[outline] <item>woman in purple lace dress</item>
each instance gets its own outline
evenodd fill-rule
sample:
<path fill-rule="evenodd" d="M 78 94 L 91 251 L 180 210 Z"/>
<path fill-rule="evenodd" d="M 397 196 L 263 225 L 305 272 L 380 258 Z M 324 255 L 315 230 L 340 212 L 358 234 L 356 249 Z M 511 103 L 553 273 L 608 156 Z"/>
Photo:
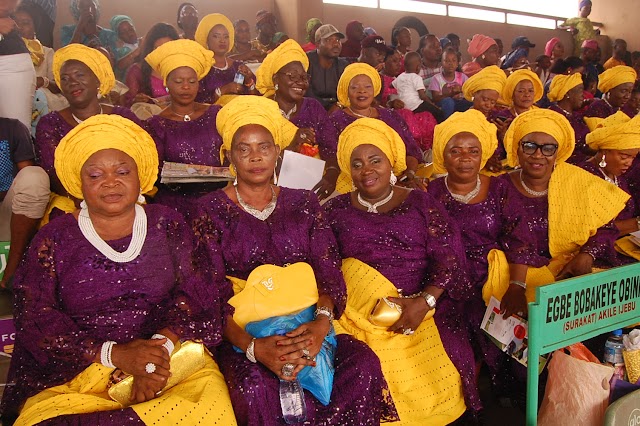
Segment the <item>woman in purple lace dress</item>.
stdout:
<path fill-rule="evenodd" d="M 594 117 L 605 118 L 619 111 L 627 102 L 630 99 L 634 84 L 637 78 L 637 73 L 632 67 L 621 65 L 606 70 L 598 76 L 598 90 L 604 93 L 603 98 L 594 100 L 586 109 L 584 113 L 584 117 Z M 630 111 L 622 109 L 626 113 Z"/>
<path fill-rule="evenodd" d="M 110 92 L 116 81 L 108 59 L 97 50 L 78 44 L 71 44 L 55 52 L 53 70 L 57 85 L 69 103 L 69 107 L 62 110 L 49 113 L 41 118 L 36 129 L 35 150 L 41 166 L 49 175 L 51 183 L 51 190 L 55 193 L 46 213 L 47 218 L 54 208 L 68 213 L 74 210 L 79 202 L 68 197 L 67 192 L 61 184 L 54 168 L 54 153 L 62 138 L 74 128 L 88 118 L 100 114 L 111 114 L 121 116 L 138 123 L 136 116 L 127 108 L 101 103 L 99 98 L 106 95 Z M 60 212 L 53 212 L 55 216 Z"/>
<path fill-rule="evenodd" d="M 372 106 L 374 100 L 380 91 L 382 86 L 380 74 L 371 66 L 363 63 L 354 63 L 347 67 L 340 78 L 337 89 L 339 102 L 344 108 L 331 113 L 329 119 L 339 135 L 349 125 L 360 118 L 375 118 L 382 121 L 398 133 L 406 145 L 407 168 L 399 178 L 401 184 L 409 187 L 425 189 L 421 179 L 416 177 L 415 172 L 422 161 L 422 153 L 406 123 L 395 111 L 385 108 Z M 350 189 L 346 188 L 341 193 Z"/>
<path fill-rule="evenodd" d="M 323 339 L 330 330 L 332 317 L 340 317 L 345 306 L 346 288 L 339 268 L 340 259 L 333 236 L 315 195 L 310 192 L 276 187 L 272 185 L 276 160 L 280 149 L 289 145 L 282 138 L 282 118 L 276 104 L 262 97 L 241 97 L 233 100 L 223 108 L 218 117 L 218 122 L 224 142 L 224 155 L 229 157 L 237 176 L 237 184 L 203 197 L 199 200 L 199 212 L 194 224 L 203 265 L 226 271 L 226 275 L 245 280 L 255 268 L 270 264 L 280 266 L 302 262 L 308 263 L 314 271 L 319 294 L 315 319 L 282 336 L 254 338 L 238 325 L 235 318 L 229 316 L 224 334 L 226 341 L 218 351 L 217 358 L 229 387 L 235 412 L 240 424 L 272 426 L 284 424 L 279 398 L 279 380 L 292 380 L 303 367 L 313 364 Z M 304 399 L 307 410 L 307 422 L 318 425 L 378 425 L 382 419 L 396 419 L 393 404 L 384 396 L 389 394 L 376 357 L 364 344 L 347 337 L 338 336 L 333 387 L 330 404 L 324 406 L 306 390 Z M 225 289 L 225 301 L 234 295 L 230 283 Z M 246 354 L 236 352 L 232 346 L 245 350 Z"/>
<path fill-rule="evenodd" d="M 212 358 L 205 354 L 198 359 L 188 358 L 205 366 L 172 387 L 165 388 L 171 371 L 175 371 L 171 356 L 181 350 L 179 341 L 198 340 L 213 348 L 221 342 L 225 315 L 230 309 L 221 304 L 214 276 L 206 277 L 194 269 L 193 233 L 182 218 L 172 210 L 161 206 L 138 206 L 141 193 L 152 188 L 156 176 L 157 158 L 153 141 L 139 126 L 124 118 L 100 115 L 87 119 L 62 140 L 56 152 L 56 168 L 69 194 L 83 201 L 81 209 L 53 220 L 39 231 L 15 280 L 15 318 L 17 334 L 8 380 L 13 384 L 4 391 L 2 404 L 3 422 L 10 423 L 18 416 L 16 425 L 135 425 L 184 422 L 226 425 L 235 421 L 224 379 Z M 130 408 L 125 408 L 106 394 L 110 381 L 119 376 L 118 370 L 133 375 Z"/>
<path fill-rule="evenodd" d="M 208 73 L 212 63 L 212 53 L 191 40 L 181 39 L 168 42 L 155 49 L 145 60 L 160 74 L 165 82 L 170 98 L 170 104 L 158 114 L 145 121 L 144 126 L 156 142 L 161 169 L 165 162 L 170 162 L 214 166 L 221 166 L 219 155 L 222 140 L 216 129 L 216 119 L 220 106 L 199 103 L 195 101 L 198 89 L 198 81 Z M 153 202 L 172 207 L 189 219 L 196 199 L 202 195 L 224 186 L 225 183 L 215 183 L 158 184 L 158 190 Z"/>
<path fill-rule="evenodd" d="M 197 100 L 199 102 L 212 104 L 214 103 L 223 104 L 229 101 L 222 96 L 229 95 L 229 100 L 233 95 L 252 94 L 260 94 L 255 89 L 255 77 L 252 71 L 241 61 L 234 60 L 227 57 L 228 53 L 232 50 L 234 43 L 234 27 L 230 20 L 222 14 L 214 13 L 206 16 L 201 20 L 196 31 L 195 40 L 203 47 L 214 53 L 214 63 L 207 75 L 200 82 Z M 237 82 L 235 78 L 238 73 L 242 75 L 243 81 Z"/>
<path fill-rule="evenodd" d="M 431 182 L 428 189 L 429 194 L 442 203 L 454 222 L 459 224 L 468 267 L 468 277 L 472 285 L 470 297 L 464 302 L 451 304 L 452 309 L 444 312 L 440 309 L 434 316 L 439 329 L 448 329 L 453 331 L 443 343 L 452 360 L 460 372 L 464 383 L 467 406 L 476 412 L 482 408 L 476 374 L 476 362 L 485 362 L 489 369 L 494 386 L 501 386 L 507 382 L 508 370 L 504 368 L 507 358 L 479 327 L 487 309 L 481 295 L 488 273 L 488 255 L 491 250 L 500 250 L 503 231 L 502 214 L 505 198 L 505 185 L 500 179 L 479 174 L 482 169 L 497 147 L 496 126 L 488 122 L 482 112 L 474 110 L 457 113 L 436 127 L 433 151 L 434 173 L 447 175 Z M 505 391 L 497 388 L 493 391 Z"/>
<path fill-rule="evenodd" d="M 309 80 L 307 72 L 309 65 L 309 59 L 298 43 L 293 40 L 287 40 L 266 56 L 257 73 L 257 80 L 256 87 L 264 96 L 273 99 L 277 102 L 283 116 L 303 131 L 301 138 L 287 148 L 299 152 L 306 152 L 311 149 L 307 155 L 319 155 L 325 162 L 325 173 L 323 179 L 312 189 L 321 201 L 332 194 L 335 189 L 338 172 L 336 157 L 337 137 L 336 129 L 330 124 L 327 112 L 316 99 L 304 97 L 309 85 Z"/>

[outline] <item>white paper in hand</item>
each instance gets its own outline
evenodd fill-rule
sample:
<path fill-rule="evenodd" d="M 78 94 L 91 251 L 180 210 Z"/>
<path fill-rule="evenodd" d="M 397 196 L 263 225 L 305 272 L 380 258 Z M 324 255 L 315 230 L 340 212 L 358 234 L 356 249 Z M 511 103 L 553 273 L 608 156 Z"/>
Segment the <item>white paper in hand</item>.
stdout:
<path fill-rule="evenodd" d="M 322 179 L 325 163 L 325 161 L 297 153 L 292 151 L 285 150 L 282 165 L 278 179 L 278 186 L 294 189 L 303 189 L 310 190 Z"/>

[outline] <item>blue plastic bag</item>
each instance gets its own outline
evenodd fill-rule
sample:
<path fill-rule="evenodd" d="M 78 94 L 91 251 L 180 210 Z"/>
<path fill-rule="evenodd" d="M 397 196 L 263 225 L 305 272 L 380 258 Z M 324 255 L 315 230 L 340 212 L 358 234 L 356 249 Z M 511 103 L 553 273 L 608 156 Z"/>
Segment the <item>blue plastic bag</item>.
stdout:
<path fill-rule="evenodd" d="M 298 373 L 297 377 L 302 387 L 310 392 L 325 406 L 329 404 L 333 385 L 334 371 L 334 362 L 337 343 L 334 329 L 331 327 L 330 331 L 323 341 L 321 349 L 316 358 L 316 367 L 312 367 L 308 366 Z M 269 318 L 261 321 L 248 323 L 245 328 L 248 333 L 257 338 L 283 334 L 293 330 L 305 323 L 312 321 L 314 318 L 315 306 L 311 306 L 297 314 Z"/>

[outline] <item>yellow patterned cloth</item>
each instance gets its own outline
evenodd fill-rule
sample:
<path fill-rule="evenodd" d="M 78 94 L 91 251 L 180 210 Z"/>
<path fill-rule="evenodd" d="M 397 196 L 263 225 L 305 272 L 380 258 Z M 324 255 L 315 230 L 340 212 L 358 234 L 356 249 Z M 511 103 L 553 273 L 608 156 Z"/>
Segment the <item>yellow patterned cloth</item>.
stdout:
<path fill-rule="evenodd" d="M 480 169 L 483 169 L 487 161 L 493 154 L 498 146 L 497 131 L 497 127 L 486 119 L 485 115 L 479 111 L 474 109 L 470 109 L 464 112 L 456 112 L 443 122 L 435 126 L 433 147 L 432 148 L 434 173 L 439 174 L 445 174 L 447 171 L 444 165 L 444 154 L 447 143 L 456 135 L 460 133 L 471 133 L 477 137 L 480 142 L 482 149 L 482 156 Z"/>
<path fill-rule="evenodd" d="M 185 66 L 191 68 L 196 72 L 199 81 L 208 74 L 214 62 L 214 53 L 194 41 L 187 39 L 180 39 L 167 42 L 158 47 L 145 57 L 145 61 L 157 72 L 162 76 L 165 86 L 170 73 L 176 69 Z"/>
<path fill-rule="evenodd" d="M 513 95 L 516 87 L 520 82 L 528 80 L 533 83 L 534 91 L 534 103 L 538 102 L 542 97 L 544 93 L 544 87 L 537 74 L 527 69 L 520 69 L 512 73 L 507 79 L 503 89 L 501 98 L 507 105 L 512 106 L 513 104 Z"/>
<path fill-rule="evenodd" d="M 223 25 L 229 33 L 229 42 L 228 51 L 230 52 L 234 46 L 235 31 L 232 23 L 225 15 L 218 13 L 214 13 L 205 16 L 198 25 L 195 35 L 195 41 L 199 43 L 204 49 L 209 49 L 208 42 L 208 37 L 211 30 L 218 25 Z"/>
<path fill-rule="evenodd" d="M 29 51 L 34 67 L 38 67 L 42 62 L 44 60 L 45 56 L 44 50 L 42 44 L 36 39 L 30 39 L 22 38 L 25 44 Z"/>
<path fill-rule="evenodd" d="M 462 87 L 464 98 L 469 101 L 472 101 L 474 94 L 482 90 L 494 90 L 500 94 L 502 93 L 507 80 L 505 72 L 498 67 L 494 65 L 483 68 L 467 80 L 466 80 Z"/>
<path fill-rule="evenodd" d="M 305 72 L 309 69 L 309 61 L 306 54 L 295 40 L 289 39 L 284 42 L 270 53 L 266 57 L 256 72 L 256 88 L 265 96 L 271 98 L 275 93 L 275 89 L 273 80 L 273 76 L 286 65 L 292 62 L 300 62 Z"/>
<path fill-rule="evenodd" d="M 353 183 L 351 176 L 351 156 L 354 150 L 360 145 L 369 144 L 377 147 L 383 152 L 390 162 L 392 167 L 392 172 L 397 175 L 401 174 L 407 169 L 406 160 L 406 147 L 404 142 L 397 132 L 380 120 L 371 118 L 361 118 L 356 120 L 344 129 L 339 138 L 337 150 L 337 160 L 341 172 L 338 179 L 337 190 L 342 193 L 350 192 Z"/>
<path fill-rule="evenodd" d="M 159 161 L 156 146 L 150 135 L 139 126 L 130 120 L 116 115 L 99 114 L 89 118 L 76 126 L 62 139 L 55 151 L 54 166 L 61 183 L 70 195 L 78 199 L 83 199 L 81 184 L 81 169 L 89 157 L 100 150 L 111 149 L 117 149 L 129 155 L 136 163 L 138 170 L 141 192 L 146 193 L 152 190 L 157 177 Z"/>
<path fill-rule="evenodd" d="M 635 83 L 637 76 L 636 71 L 631 67 L 624 65 L 616 66 L 605 71 L 598 76 L 598 88 L 601 92 L 606 93 L 612 89 L 622 84 L 629 83 Z"/>
<path fill-rule="evenodd" d="M 345 107 L 350 107 L 349 92 L 349 85 L 352 79 L 360 75 L 366 75 L 371 79 L 374 91 L 374 97 L 380 93 L 382 86 L 380 74 L 371 66 L 365 63 L 354 63 L 347 66 L 340 77 L 337 88 L 337 94 L 338 102 Z"/>
<path fill-rule="evenodd" d="M 240 127 L 247 125 L 254 124 L 260 125 L 267 129 L 271 134 L 276 145 L 284 149 L 289 145 L 298 129 L 294 124 L 284 118 L 281 113 L 277 103 L 275 101 L 259 96 L 238 96 L 226 104 L 218 113 L 216 121 L 216 125 L 218 132 L 222 137 L 223 143 L 220 149 L 220 158 L 223 163 L 225 157 L 224 152 L 231 150 L 232 141 L 234 136 Z"/>
<path fill-rule="evenodd" d="M 109 94 L 115 85 L 116 80 L 110 63 L 106 56 L 99 51 L 80 44 L 72 43 L 58 50 L 54 54 L 52 67 L 55 81 L 58 87 L 61 87 L 60 73 L 63 65 L 68 61 L 73 60 L 78 61 L 86 65 L 95 75 L 100 83 L 99 93 L 105 96 Z"/>
<path fill-rule="evenodd" d="M 559 74 L 554 77 L 550 85 L 548 95 L 548 99 L 552 102 L 556 102 L 562 100 L 570 90 L 582 84 L 583 84 L 582 75 L 579 73 L 575 73 L 570 75 L 563 75 Z"/>
<path fill-rule="evenodd" d="M 199 424 L 228 426 L 237 424 L 225 380 L 216 363 L 205 351 L 206 366 L 183 381 L 150 401 L 130 406 L 146 425 L 182 425 L 187 426 Z M 94 363 L 67 383 L 44 390 L 27 400 L 15 425 L 20 426 L 34 425 L 48 419 L 71 414 L 86 414 L 96 412 L 122 409 L 121 405 L 109 398 L 107 391 L 113 369 Z"/>
<path fill-rule="evenodd" d="M 583 119 L 591 131 L 586 137 L 586 142 L 589 147 L 594 150 L 619 150 L 636 149 L 640 148 L 640 116 L 636 115 L 634 118 L 630 118 L 621 110 L 606 118 L 588 117 Z"/>
<path fill-rule="evenodd" d="M 348 258 L 343 261 L 342 270 L 347 286 L 348 295 L 346 308 L 339 320 L 334 322 L 337 334 L 348 334 L 366 343 L 380 359 L 383 372 L 400 418 L 398 425 L 448 425 L 461 416 L 466 409 L 462 392 L 462 383 L 458 372 L 445 352 L 437 327 L 431 315 L 425 318 L 413 335 L 401 335 L 387 331 L 384 327 L 376 326 L 369 322 L 368 317 L 376 303 L 382 297 L 398 297 L 397 288 L 377 270 L 354 258 Z"/>

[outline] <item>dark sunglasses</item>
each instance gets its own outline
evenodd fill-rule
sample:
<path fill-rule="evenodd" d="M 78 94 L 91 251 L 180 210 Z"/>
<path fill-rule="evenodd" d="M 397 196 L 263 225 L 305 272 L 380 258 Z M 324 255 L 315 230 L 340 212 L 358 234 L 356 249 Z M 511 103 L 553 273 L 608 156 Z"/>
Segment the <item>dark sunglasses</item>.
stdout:
<path fill-rule="evenodd" d="M 293 73 L 289 72 L 283 73 L 278 72 L 277 74 L 281 74 L 287 76 L 288 79 L 293 82 L 299 82 L 304 83 L 309 82 L 310 78 L 309 74 L 305 73 Z"/>
<path fill-rule="evenodd" d="M 521 144 L 522 151 L 527 155 L 533 155 L 539 148 L 543 156 L 547 157 L 551 157 L 556 153 L 558 149 L 558 145 L 554 144 L 538 144 L 534 142 L 528 141 L 521 141 L 520 146 Z"/>

